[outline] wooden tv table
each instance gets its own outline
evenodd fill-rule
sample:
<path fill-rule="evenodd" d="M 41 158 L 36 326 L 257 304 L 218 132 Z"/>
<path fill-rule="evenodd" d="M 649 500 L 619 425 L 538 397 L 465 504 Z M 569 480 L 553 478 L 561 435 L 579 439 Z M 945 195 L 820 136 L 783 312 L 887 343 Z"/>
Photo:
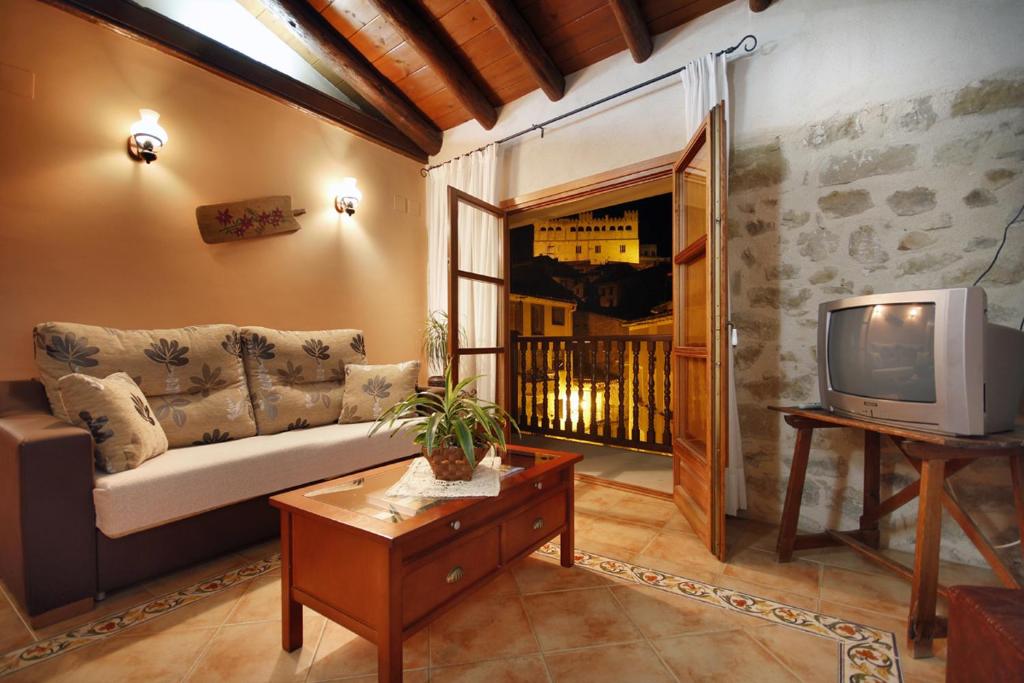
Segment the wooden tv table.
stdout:
<path fill-rule="evenodd" d="M 1011 588 L 1020 588 L 1017 581 L 977 526 L 951 494 L 946 478 L 978 459 L 1004 456 L 1009 461 L 1018 522 L 1022 539 L 1024 535 L 1024 426 L 1018 424 L 1016 430 L 982 437 L 960 437 L 910 429 L 830 413 L 824 410 L 769 406 L 773 410 L 784 413 L 786 422 L 798 431 L 777 543 L 778 562 L 790 562 L 794 551 L 836 545 L 846 545 L 871 560 L 912 582 L 912 590 L 908 619 L 908 642 L 915 658 L 931 657 L 933 639 L 946 636 L 946 619 L 936 616 L 937 594 L 946 595 L 946 589 L 938 584 L 939 554 L 941 538 L 941 511 L 944 506 L 989 564 L 1002 583 Z M 858 429 L 864 432 L 864 469 L 863 510 L 858 529 L 848 531 L 828 530 L 824 533 L 797 535 L 797 526 L 813 430 L 840 427 Z M 920 500 L 917 521 L 914 568 L 907 567 L 879 552 L 879 520 L 919 496 Z M 880 500 L 880 438 L 887 435 L 920 475 L 919 480 L 908 485 L 885 500 Z"/>
<path fill-rule="evenodd" d="M 306 605 L 378 646 L 378 681 L 402 681 L 402 642 L 504 570 L 510 563 L 529 554 L 553 538 L 560 535 L 562 567 L 574 565 L 573 478 L 575 463 L 583 458 L 577 454 L 513 446 L 505 455 L 506 462 L 525 469 L 504 479 L 499 497 L 445 500 L 412 516 L 390 513 L 368 502 L 368 497 L 382 494 L 402 476 L 409 462 L 398 463 L 273 496 L 270 502 L 281 511 L 282 632 L 284 649 L 291 652 L 303 645 L 301 606 Z"/>

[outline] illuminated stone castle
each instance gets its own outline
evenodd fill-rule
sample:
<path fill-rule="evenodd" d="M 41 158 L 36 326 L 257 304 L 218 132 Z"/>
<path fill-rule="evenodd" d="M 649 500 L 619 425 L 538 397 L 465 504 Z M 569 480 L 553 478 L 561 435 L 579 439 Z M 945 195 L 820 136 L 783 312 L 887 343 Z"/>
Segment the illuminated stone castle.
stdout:
<path fill-rule="evenodd" d="M 560 261 L 585 261 L 595 264 L 601 264 L 613 261 L 631 263 L 640 263 L 638 211 L 626 211 L 623 216 L 595 218 L 591 212 L 581 213 L 578 217 L 542 220 L 535 223 L 533 236 L 534 256 L 548 256 Z"/>

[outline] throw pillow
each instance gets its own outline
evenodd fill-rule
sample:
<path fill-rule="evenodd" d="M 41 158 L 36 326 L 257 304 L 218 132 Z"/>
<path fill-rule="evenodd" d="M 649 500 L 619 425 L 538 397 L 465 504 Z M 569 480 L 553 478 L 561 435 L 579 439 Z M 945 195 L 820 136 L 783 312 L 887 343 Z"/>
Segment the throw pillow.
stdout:
<path fill-rule="evenodd" d="M 346 376 L 339 424 L 374 421 L 387 410 L 415 392 L 420 366 L 420 361 L 408 361 L 402 363 L 387 365 L 360 365 L 350 364 L 345 366 Z"/>
<path fill-rule="evenodd" d="M 165 452 L 168 447 L 168 439 L 145 396 L 133 379 L 127 373 L 118 372 L 101 379 L 78 373 L 65 375 L 58 380 L 63 406 L 72 423 L 90 430 L 95 443 L 94 451 L 97 466 L 106 472 L 115 473 L 138 467 L 142 462 Z"/>

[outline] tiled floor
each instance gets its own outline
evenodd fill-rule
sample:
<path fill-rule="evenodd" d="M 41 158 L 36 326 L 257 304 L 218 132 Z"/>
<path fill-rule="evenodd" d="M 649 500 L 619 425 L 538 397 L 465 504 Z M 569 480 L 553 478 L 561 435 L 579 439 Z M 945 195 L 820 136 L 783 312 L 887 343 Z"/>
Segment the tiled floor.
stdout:
<path fill-rule="evenodd" d="M 576 472 L 668 493 L 672 491 L 672 458 L 667 454 L 638 451 L 605 445 L 594 444 L 537 434 L 525 434 L 515 441 L 520 444 L 535 447 L 578 452 L 584 455 L 584 460 L 576 465 Z"/>
<path fill-rule="evenodd" d="M 639 585 L 629 585 L 583 569 L 565 570 L 546 560 L 531 556 L 405 644 L 406 681 L 514 683 L 706 681 L 835 681 L 838 674 L 837 646 L 833 641 Z M 307 609 L 305 647 L 289 655 L 280 649 L 279 578 L 276 570 L 188 606 L 10 675 L 10 681 L 331 681 L 375 681 L 375 647 Z M 795 562 L 779 566 L 773 557 L 774 529 L 765 525 L 730 519 L 730 556 L 726 564 L 709 557 L 670 502 L 591 484 L 577 484 L 577 547 L 593 552 L 895 632 L 902 647 L 909 587 L 841 549 L 801 553 Z M 270 543 L 111 595 L 93 614 L 38 632 L 29 631 L 5 598 L 0 609 L 0 644 L 5 652 L 138 603 L 275 552 L 276 544 Z M 940 644 L 938 657 L 928 660 L 901 659 L 905 681 L 943 681 L 944 652 Z M 943 579 L 950 583 L 995 583 L 990 571 L 946 564 Z"/>

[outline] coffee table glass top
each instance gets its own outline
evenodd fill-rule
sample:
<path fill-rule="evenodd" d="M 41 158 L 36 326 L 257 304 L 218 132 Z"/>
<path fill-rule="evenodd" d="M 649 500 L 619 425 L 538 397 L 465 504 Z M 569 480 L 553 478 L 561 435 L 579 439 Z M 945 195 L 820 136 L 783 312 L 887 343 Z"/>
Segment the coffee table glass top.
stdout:
<path fill-rule="evenodd" d="M 409 464 L 403 463 L 398 465 L 374 469 L 359 475 L 326 484 L 304 494 L 308 498 L 352 512 L 358 513 L 384 522 L 397 523 L 410 519 L 440 504 L 460 499 L 442 498 L 389 497 L 385 495 L 388 489 L 399 481 Z M 506 467 L 520 469 L 510 469 L 503 476 L 502 485 L 503 491 L 509 476 L 519 474 L 540 464 L 562 457 L 563 453 L 539 453 L 518 451 L 513 448 L 506 451 L 503 462 Z"/>

